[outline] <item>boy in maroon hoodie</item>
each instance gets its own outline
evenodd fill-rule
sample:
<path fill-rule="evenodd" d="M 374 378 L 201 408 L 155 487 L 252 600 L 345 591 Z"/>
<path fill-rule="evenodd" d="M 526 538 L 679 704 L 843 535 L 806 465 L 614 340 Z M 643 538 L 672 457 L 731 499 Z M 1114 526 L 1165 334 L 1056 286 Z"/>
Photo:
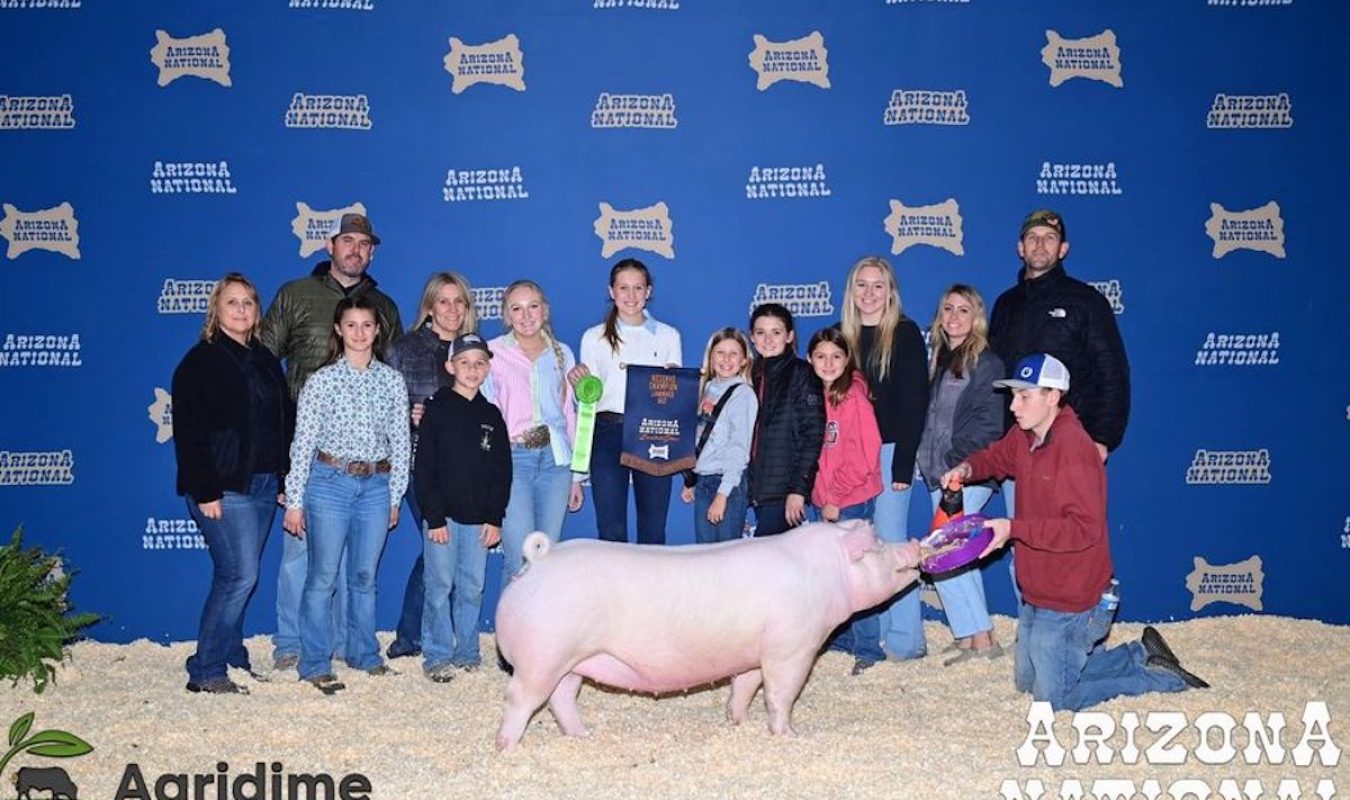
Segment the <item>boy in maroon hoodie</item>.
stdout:
<path fill-rule="evenodd" d="M 1155 629 L 1146 626 L 1142 639 L 1108 649 L 1100 645 L 1107 637 L 1119 603 L 1119 582 L 1113 578 L 1106 521 L 1106 476 L 1098 451 L 1071 407 L 1062 404 L 1069 387 L 1069 373 L 1063 362 L 1043 352 L 1021 359 L 1010 379 L 993 384 L 1013 390 L 1011 409 L 1017 424 L 999 440 L 949 471 L 942 479 L 943 486 L 956 477 L 964 482 L 1010 478 L 1017 479 L 1015 519 L 998 518 L 988 521 L 995 537 L 982 555 L 987 555 L 1014 539 L 1017 543 L 1017 579 L 1024 601 L 1019 617 L 1015 669 L 1015 687 L 1056 709 L 1079 710 L 1118 696 L 1209 687 L 1204 681 L 1182 668 L 1173 652 Z"/>

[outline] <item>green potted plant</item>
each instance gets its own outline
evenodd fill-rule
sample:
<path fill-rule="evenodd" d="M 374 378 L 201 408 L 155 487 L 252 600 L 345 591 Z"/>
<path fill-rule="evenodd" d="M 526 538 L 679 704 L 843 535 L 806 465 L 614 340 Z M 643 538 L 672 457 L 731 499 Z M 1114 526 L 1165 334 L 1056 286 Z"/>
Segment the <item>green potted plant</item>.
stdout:
<path fill-rule="evenodd" d="M 46 553 L 39 547 L 23 548 L 21 527 L 15 531 L 9 544 L 0 547 L 0 678 L 10 678 L 13 686 L 25 678 L 31 678 L 35 693 L 42 693 L 55 678 L 56 665 L 68 657 L 67 645 L 77 639 L 81 631 L 99 620 L 98 614 L 73 612 L 66 596 L 72 575 L 64 572 L 60 557 Z"/>

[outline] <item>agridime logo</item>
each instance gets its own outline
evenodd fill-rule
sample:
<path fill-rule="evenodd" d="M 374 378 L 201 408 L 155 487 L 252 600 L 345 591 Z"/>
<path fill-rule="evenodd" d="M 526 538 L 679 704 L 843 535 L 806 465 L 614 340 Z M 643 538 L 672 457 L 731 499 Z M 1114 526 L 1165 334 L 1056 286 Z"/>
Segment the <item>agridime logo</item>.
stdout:
<path fill-rule="evenodd" d="M 1273 95 L 1235 95 L 1217 94 L 1206 117 L 1206 126 L 1211 129 L 1270 128 L 1293 128 L 1292 107 L 1289 95 L 1283 92 Z"/>
<path fill-rule="evenodd" d="M 1271 461 L 1269 451 L 1263 448 L 1258 450 L 1244 451 L 1215 451 L 1197 450 L 1185 478 L 1187 484 L 1234 485 L 1269 484 L 1273 478 L 1270 471 Z"/>
<path fill-rule="evenodd" d="M 778 198 L 797 199 L 831 196 L 832 193 L 826 182 L 826 173 L 823 164 L 818 163 L 813 166 L 795 167 L 752 167 L 745 188 L 747 200 Z"/>
<path fill-rule="evenodd" d="M 0 451 L 0 486 L 23 485 L 69 485 L 75 482 L 73 474 L 73 453 L 69 449 L 57 451 L 22 452 L 18 451 Z"/>
<path fill-rule="evenodd" d="M 16 756 L 25 751 L 33 755 L 55 758 L 70 758 L 84 755 L 93 751 L 93 747 L 80 737 L 62 730 L 48 729 L 29 734 L 36 714 L 31 712 L 20 717 L 11 724 L 7 736 L 8 748 L 0 758 L 0 777 L 4 774 L 5 769 Z M 35 767 L 21 766 L 12 780 L 19 798 L 31 798 L 33 792 L 40 792 L 46 797 L 76 799 L 79 790 L 66 771 L 59 767 Z"/>
<path fill-rule="evenodd" d="M 898 255 L 913 245 L 926 245 L 946 250 L 957 256 L 964 255 L 962 221 L 957 201 L 952 197 L 942 203 L 924 206 L 909 207 L 894 198 L 889 201 L 891 212 L 883 221 L 884 228 L 892 237 L 891 254 Z"/>
<path fill-rule="evenodd" d="M 600 215 L 594 222 L 594 232 L 603 242 L 601 254 L 603 258 L 608 258 L 623 249 L 630 248 L 645 250 L 672 260 L 675 256 L 673 245 L 673 226 L 666 203 L 660 202 L 648 207 L 624 211 L 616 210 L 608 203 L 600 202 Z"/>
<path fill-rule="evenodd" d="M 159 68 L 158 85 L 163 87 L 182 77 L 191 76 L 213 81 L 225 87 L 231 87 L 229 51 L 224 30 L 217 28 L 208 33 L 177 39 L 161 29 L 156 31 L 157 44 L 150 51 L 151 62 Z"/>
<path fill-rule="evenodd" d="M 70 94 L 54 96 L 20 96 L 0 95 L 0 130 L 29 129 L 73 129 L 76 125 L 73 113 L 73 100 Z"/>
<path fill-rule="evenodd" d="M 772 42 L 760 34 L 753 34 L 754 49 L 748 55 L 749 65 L 757 74 L 756 88 L 762 92 L 780 80 L 791 80 L 811 84 L 823 89 L 831 88 L 828 76 L 828 51 L 825 47 L 823 36 L 819 31 L 812 31 L 809 35 L 784 42 Z"/>
<path fill-rule="evenodd" d="M 314 210 L 305 203 L 296 202 L 297 215 L 292 221 L 292 231 L 300 240 L 299 256 L 305 258 L 325 249 L 333 229 L 343 214 L 352 213 L 366 215 L 366 210 L 363 204 L 358 202 L 343 208 L 324 210 Z"/>
<path fill-rule="evenodd" d="M 829 283 L 823 280 L 813 284 L 758 284 L 749 308 L 751 314 L 758 306 L 772 302 L 782 304 L 796 317 L 826 317 L 833 316 L 835 311 L 832 301 Z"/>
<path fill-rule="evenodd" d="M 1080 39 L 1065 39 L 1056 31 L 1047 29 L 1046 34 L 1047 44 L 1041 51 L 1042 61 L 1050 70 L 1049 83 L 1054 88 L 1070 79 L 1081 78 L 1101 81 L 1121 89 L 1124 84 L 1121 75 L 1121 53 L 1112 30 L 1108 29 L 1097 35 Z"/>
<path fill-rule="evenodd" d="M 1264 576 L 1261 557 L 1255 555 L 1243 561 L 1225 565 L 1211 565 L 1203 557 L 1193 557 L 1194 570 L 1186 577 L 1186 587 L 1192 594 L 1191 611 L 1197 611 L 1212 603 L 1226 602 L 1244 606 L 1254 611 L 1262 611 L 1263 582 Z"/>
<path fill-rule="evenodd" d="M 1305 701 L 1301 712 L 1302 732 L 1296 744 L 1286 749 L 1281 735 L 1287 727 L 1285 714 L 1278 711 L 1264 715 L 1252 710 L 1245 713 L 1241 725 L 1225 711 L 1206 711 L 1190 719 L 1181 711 L 1117 712 L 1118 718 L 1106 711 L 1078 711 L 1062 722 L 1073 733 L 1055 735 L 1056 715 L 1049 702 L 1035 701 L 1027 712 L 1027 738 L 1014 751 L 1020 775 L 1042 764 L 1047 768 L 1063 767 L 1068 756 L 1080 776 L 1086 766 L 1123 764 L 1171 767 L 1188 764 L 1192 757 L 1205 767 L 1226 767 L 1216 790 L 1201 778 L 1173 777 L 1165 788 L 1152 776 L 1137 784 L 1132 778 L 1095 778 L 1087 788 L 1077 777 L 1064 778 L 1057 793 L 1039 778 L 1006 779 L 1000 786 L 999 795 L 1007 800 L 1030 798 L 1168 798 L 1172 800 L 1277 797 L 1288 800 L 1305 798 L 1298 779 L 1282 777 L 1277 787 L 1264 785 L 1261 779 L 1239 777 L 1242 765 L 1262 768 L 1263 779 L 1279 773 L 1270 766 L 1283 766 L 1292 774 L 1319 765 L 1324 768 L 1337 767 L 1343 750 L 1331 739 L 1329 706 L 1322 701 Z M 1337 796 L 1332 779 L 1304 773 L 1299 777 L 1316 779 L 1315 797 L 1327 799 Z M 1142 772 L 1177 775 L 1173 770 L 1151 769 Z"/>
<path fill-rule="evenodd" d="M 79 248 L 78 221 L 68 201 L 54 207 L 26 213 L 7 203 L 3 204 L 4 217 L 0 217 L 0 233 L 9 243 L 6 254 L 8 259 L 15 259 L 23 253 L 33 249 L 50 251 L 78 260 L 80 256 Z"/>
<path fill-rule="evenodd" d="M 894 89 L 883 116 L 883 125 L 927 124 L 940 125 L 967 125 L 970 121 L 967 98 L 965 90 L 922 90 Z"/>
<path fill-rule="evenodd" d="M 295 92 L 284 116 L 284 126 L 288 128 L 311 128 L 371 130 L 373 126 L 368 98 L 365 94 L 347 95 L 313 95 Z"/>
<path fill-rule="evenodd" d="M 155 442 L 161 444 L 168 442 L 173 436 L 172 411 L 172 397 L 170 393 L 161 387 L 154 387 L 154 402 L 147 407 L 148 419 L 156 427 Z"/>
<path fill-rule="evenodd" d="M 1234 250 L 1243 249 L 1266 253 L 1277 258 L 1285 258 L 1283 223 L 1279 205 L 1273 200 L 1262 206 L 1244 211 L 1230 211 L 1217 203 L 1210 203 L 1211 216 L 1205 224 L 1206 233 L 1214 243 L 1212 254 L 1215 259 L 1221 258 Z"/>
<path fill-rule="evenodd" d="M 444 68 L 453 78 L 451 90 L 455 94 L 460 94 L 468 88 L 479 83 L 502 85 L 518 91 L 525 91 L 523 56 L 519 46 L 519 39 L 514 33 L 500 39 L 479 45 L 467 45 L 460 39 L 453 37 L 449 38 L 450 50 L 443 60 Z"/>

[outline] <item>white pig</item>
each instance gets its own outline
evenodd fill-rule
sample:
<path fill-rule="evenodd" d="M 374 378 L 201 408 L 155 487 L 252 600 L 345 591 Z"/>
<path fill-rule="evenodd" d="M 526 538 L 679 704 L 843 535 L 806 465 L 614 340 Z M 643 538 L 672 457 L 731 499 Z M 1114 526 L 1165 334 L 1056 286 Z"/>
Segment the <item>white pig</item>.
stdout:
<path fill-rule="evenodd" d="M 813 523 L 777 536 L 680 547 L 639 546 L 593 540 L 572 540 L 553 545 L 543 533 L 530 534 L 523 546 L 527 566 L 502 595 L 496 615 L 497 645 L 513 669 L 496 744 L 501 751 L 518 743 L 531 716 L 546 700 L 564 735 L 587 735 L 575 702 L 583 679 L 631 691 L 660 694 L 712 683 L 733 675 L 726 713 L 731 723 L 740 723 L 762 681 L 772 733 L 792 735 L 791 709 L 827 636 L 854 613 L 878 605 L 915 581 L 919 556 L 917 543 L 880 544 L 867 522 Z"/>

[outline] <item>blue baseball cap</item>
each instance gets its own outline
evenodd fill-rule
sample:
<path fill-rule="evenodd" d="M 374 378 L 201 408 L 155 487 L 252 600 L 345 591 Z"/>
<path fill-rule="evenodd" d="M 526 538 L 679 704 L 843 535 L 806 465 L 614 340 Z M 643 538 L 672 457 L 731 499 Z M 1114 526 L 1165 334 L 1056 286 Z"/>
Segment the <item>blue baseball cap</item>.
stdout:
<path fill-rule="evenodd" d="M 1070 385 L 1069 371 L 1062 361 L 1046 353 L 1039 353 L 1022 358 L 1010 378 L 993 382 L 993 386 L 1002 388 L 1019 389 L 1044 388 L 1058 389 L 1067 392 Z"/>
<path fill-rule="evenodd" d="M 485 341 L 478 335 L 474 333 L 466 333 L 454 339 L 448 350 L 448 360 L 471 350 L 481 350 L 489 359 L 493 355 Z"/>

